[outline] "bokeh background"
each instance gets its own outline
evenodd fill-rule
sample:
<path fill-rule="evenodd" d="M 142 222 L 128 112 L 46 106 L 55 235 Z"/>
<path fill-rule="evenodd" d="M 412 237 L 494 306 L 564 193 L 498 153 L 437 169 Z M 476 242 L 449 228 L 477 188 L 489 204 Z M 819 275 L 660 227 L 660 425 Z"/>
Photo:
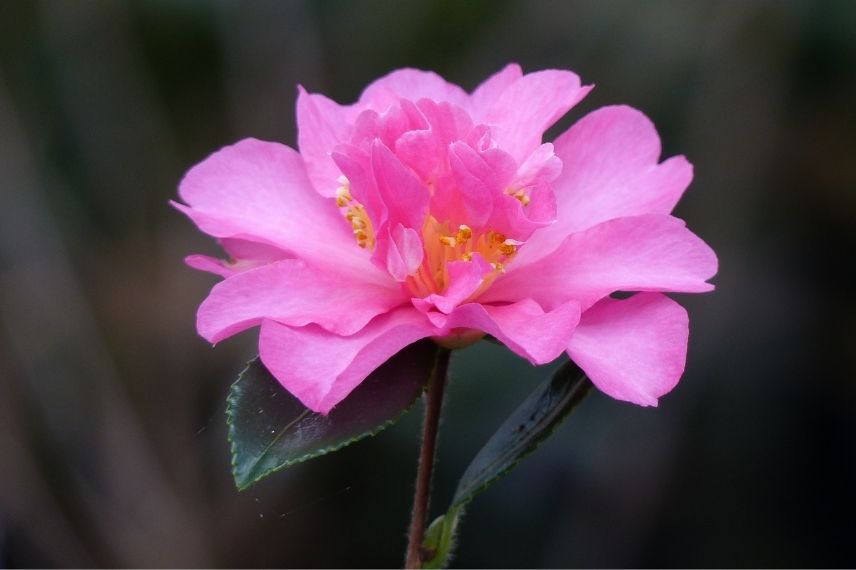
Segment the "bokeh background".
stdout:
<path fill-rule="evenodd" d="M 10 0 L 0 5 L 0 566 L 393 567 L 402 562 L 417 451 L 420 409 L 376 438 L 272 477 L 240 494 L 231 483 L 223 411 L 228 386 L 255 349 L 253 331 L 212 348 L 194 334 L 194 311 L 216 279 L 183 266 L 182 256 L 194 252 L 217 253 L 217 246 L 167 205 L 184 170 L 221 146 L 247 136 L 295 143 L 296 84 L 350 103 L 367 82 L 401 65 L 431 68 L 469 89 L 511 60 L 530 70 L 553 67 L 573 69 L 598 88 L 551 132 L 557 134 L 585 113 L 605 104 L 628 103 L 652 116 L 663 138 L 664 156 L 685 152 L 695 165 L 696 179 L 676 212 L 717 250 L 722 264 L 712 295 L 678 296 L 692 314 L 688 373 L 658 409 L 642 409 L 594 394 L 534 456 L 472 504 L 463 522 L 456 567 L 787 566 L 856 566 L 856 138 L 856 2 L 823 0 L 549 2 L 520 0 L 404 1 Z M 448 503 L 457 478 L 477 449 L 549 369 L 534 369 L 498 347 L 482 343 L 456 355 L 441 439 L 433 513 Z"/>

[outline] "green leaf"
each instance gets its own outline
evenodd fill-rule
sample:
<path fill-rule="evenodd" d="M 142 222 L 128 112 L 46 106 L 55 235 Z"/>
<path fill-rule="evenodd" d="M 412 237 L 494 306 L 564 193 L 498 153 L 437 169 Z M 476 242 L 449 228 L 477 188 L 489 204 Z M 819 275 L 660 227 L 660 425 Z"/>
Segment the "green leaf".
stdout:
<path fill-rule="evenodd" d="M 285 390 L 257 358 L 251 361 L 232 386 L 227 401 L 228 438 L 231 445 L 233 477 L 239 490 L 244 490 L 271 473 L 336 450 L 381 431 L 396 421 L 416 401 L 429 377 L 434 363 L 437 346 L 426 339 L 404 349 L 385 363 L 374 372 L 326 416 L 311 411 Z"/>
<path fill-rule="evenodd" d="M 569 361 L 558 370 L 551 378 L 539 385 L 499 428 L 471 462 L 460 480 L 451 505 L 460 507 L 465 505 L 514 467 L 525 457 L 536 449 L 586 396 L 591 388 L 591 382 L 573 362 Z"/>
<path fill-rule="evenodd" d="M 552 377 L 540 384 L 497 430 L 471 462 L 459 482 L 451 505 L 446 514 L 435 520 L 426 534 L 426 539 L 423 544 L 427 554 L 434 554 L 434 558 L 426 556 L 423 568 L 440 568 L 444 566 L 452 547 L 459 516 L 464 507 L 478 495 L 507 473 L 551 435 L 555 429 L 585 397 L 592 387 L 591 382 L 575 364 L 569 361 L 560 368 Z"/>

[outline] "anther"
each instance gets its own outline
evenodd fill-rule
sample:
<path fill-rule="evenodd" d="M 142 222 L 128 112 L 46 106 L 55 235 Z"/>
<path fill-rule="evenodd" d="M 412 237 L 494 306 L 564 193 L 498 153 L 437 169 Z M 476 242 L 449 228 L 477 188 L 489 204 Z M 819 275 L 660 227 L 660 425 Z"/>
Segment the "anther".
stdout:
<path fill-rule="evenodd" d="M 368 239 L 368 235 L 361 229 L 357 229 L 353 231 L 357 241 L 357 242 L 360 247 L 365 248 L 367 244 Z"/>
<path fill-rule="evenodd" d="M 343 207 L 353 200 L 347 187 L 343 185 L 337 189 L 336 194 L 336 202 L 338 207 Z"/>
<path fill-rule="evenodd" d="M 472 231 L 470 227 L 464 224 L 461 224 L 455 237 L 458 243 L 463 244 L 467 242 L 472 236 Z"/>
<path fill-rule="evenodd" d="M 457 243 L 456 237 L 450 236 L 439 236 L 439 242 L 443 245 L 451 247 L 455 247 Z"/>
<path fill-rule="evenodd" d="M 500 244 L 499 249 L 502 254 L 509 256 L 515 254 L 517 250 L 517 243 L 515 240 L 507 239 Z"/>

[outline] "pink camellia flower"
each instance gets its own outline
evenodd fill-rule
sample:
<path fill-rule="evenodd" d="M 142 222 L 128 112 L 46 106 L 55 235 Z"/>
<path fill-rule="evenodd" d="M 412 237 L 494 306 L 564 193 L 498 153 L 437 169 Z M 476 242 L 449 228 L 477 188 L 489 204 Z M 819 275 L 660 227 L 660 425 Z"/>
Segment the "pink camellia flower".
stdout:
<path fill-rule="evenodd" d="M 470 94 L 430 72 L 402 68 L 370 84 L 355 104 L 344 107 L 323 96 L 299 90 L 297 112 L 299 153 L 282 144 L 246 139 L 213 154 L 188 172 L 178 189 L 185 204 L 174 204 L 206 233 L 217 238 L 232 259 L 224 261 L 197 255 L 186 258 L 189 265 L 224 277 L 198 309 L 199 334 L 213 343 L 260 324 L 259 358 L 286 389 L 314 411 L 326 414 L 381 364 L 404 347 L 426 336 L 447 347 L 465 346 L 488 333 L 534 364 L 548 363 L 566 351 L 601 391 L 619 399 L 650 406 L 675 386 L 684 370 L 688 335 L 687 311 L 661 292 L 708 292 L 718 264 L 714 252 L 670 213 L 692 178 L 692 165 L 681 155 L 659 163 L 660 143 L 655 127 L 641 112 L 625 106 L 609 106 L 588 114 L 551 144 L 542 142 L 543 133 L 591 90 L 569 71 L 549 70 L 524 75 L 514 63 L 488 79 Z M 609 296 L 616 291 L 640 292 L 622 300 Z"/>

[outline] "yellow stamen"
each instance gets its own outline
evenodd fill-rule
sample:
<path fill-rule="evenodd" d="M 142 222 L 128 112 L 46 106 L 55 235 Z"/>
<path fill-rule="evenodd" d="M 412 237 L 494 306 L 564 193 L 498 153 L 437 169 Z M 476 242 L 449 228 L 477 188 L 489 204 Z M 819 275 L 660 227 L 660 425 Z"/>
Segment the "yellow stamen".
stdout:
<path fill-rule="evenodd" d="M 374 240 L 374 234 L 370 219 L 364 207 L 351 196 L 349 189 L 349 180 L 345 177 L 341 175 L 338 179 L 340 186 L 336 191 L 336 203 L 339 208 L 343 210 L 342 213 L 345 218 L 352 226 L 353 232 L 358 245 L 363 248 L 373 248 L 375 243 Z"/>
<path fill-rule="evenodd" d="M 338 188 L 336 192 L 336 203 L 339 208 L 345 207 L 348 203 L 352 201 L 353 199 L 351 195 L 347 186 L 343 185 Z"/>
<path fill-rule="evenodd" d="M 515 254 L 517 250 L 517 246 L 515 240 L 506 239 L 501 243 L 499 247 L 499 251 L 506 256 L 510 256 Z"/>
<path fill-rule="evenodd" d="M 465 224 L 460 225 L 457 233 L 455 237 L 458 243 L 462 245 L 466 243 L 472 236 L 472 231 L 470 227 Z"/>

